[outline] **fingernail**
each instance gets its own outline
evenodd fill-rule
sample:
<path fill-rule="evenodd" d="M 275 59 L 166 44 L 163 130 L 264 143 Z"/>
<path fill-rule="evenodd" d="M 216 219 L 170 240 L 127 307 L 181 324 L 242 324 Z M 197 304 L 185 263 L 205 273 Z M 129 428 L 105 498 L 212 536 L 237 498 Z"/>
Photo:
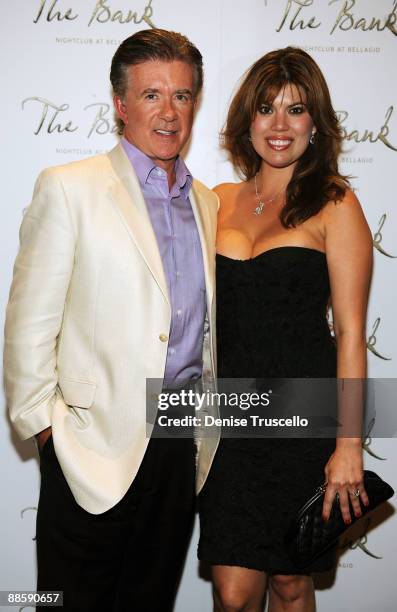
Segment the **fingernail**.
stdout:
<path fill-rule="evenodd" d="M 365 501 L 364 504 L 367 508 L 369 505 L 369 501 Z"/>
<path fill-rule="evenodd" d="M 360 512 L 355 512 L 356 519 L 357 518 L 358 518 L 362 516 L 362 513 Z"/>
<path fill-rule="evenodd" d="M 349 519 L 346 519 L 345 522 L 347 524 L 351 524 L 352 521 L 350 517 Z"/>

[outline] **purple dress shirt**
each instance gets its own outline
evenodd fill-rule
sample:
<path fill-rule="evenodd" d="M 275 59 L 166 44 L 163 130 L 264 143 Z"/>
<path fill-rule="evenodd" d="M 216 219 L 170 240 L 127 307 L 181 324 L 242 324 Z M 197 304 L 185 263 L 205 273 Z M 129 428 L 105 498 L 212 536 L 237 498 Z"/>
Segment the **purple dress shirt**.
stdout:
<path fill-rule="evenodd" d="M 203 259 L 200 241 L 194 216 L 189 198 L 192 181 L 192 177 L 181 157 L 177 158 L 175 166 L 176 180 L 170 191 L 166 172 L 155 165 L 151 159 L 124 138 L 122 138 L 122 145 L 138 177 L 157 241 L 168 286 L 171 308 L 171 322 L 164 380 L 164 387 L 176 386 L 188 380 L 199 378 L 202 373 L 203 328 L 206 311 L 206 294 Z"/>

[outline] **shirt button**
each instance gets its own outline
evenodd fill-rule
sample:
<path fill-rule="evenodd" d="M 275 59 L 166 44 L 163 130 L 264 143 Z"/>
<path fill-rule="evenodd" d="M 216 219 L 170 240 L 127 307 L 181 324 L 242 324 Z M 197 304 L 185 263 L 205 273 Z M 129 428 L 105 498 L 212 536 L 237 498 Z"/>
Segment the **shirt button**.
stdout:
<path fill-rule="evenodd" d="M 181 277 L 181 272 L 180 271 L 176 271 L 176 276 L 177 278 Z"/>
<path fill-rule="evenodd" d="M 177 316 L 180 317 L 182 315 L 182 311 L 183 310 L 179 309 L 177 311 Z"/>
<path fill-rule="evenodd" d="M 167 342 L 168 338 L 168 335 L 163 333 L 162 332 L 159 336 L 160 341 L 163 342 Z"/>
<path fill-rule="evenodd" d="M 175 353 L 175 349 L 174 348 L 170 348 L 169 351 L 170 354 L 174 354 Z"/>

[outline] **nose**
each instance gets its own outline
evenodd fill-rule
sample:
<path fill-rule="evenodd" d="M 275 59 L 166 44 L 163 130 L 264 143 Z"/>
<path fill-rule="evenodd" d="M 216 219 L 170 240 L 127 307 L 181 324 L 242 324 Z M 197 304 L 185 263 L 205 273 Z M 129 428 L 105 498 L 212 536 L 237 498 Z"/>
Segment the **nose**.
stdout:
<path fill-rule="evenodd" d="M 172 122 L 176 120 L 177 116 L 175 107 L 172 98 L 164 98 L 163 103 L 161 109 L 160 115 L 162 119 L 168 122 Z"/>
<path fill-rule="evenodd" d="M 276 110 L 273 116 L 274 120 L 273 126 L 272 126 L 274 130 L 279 131 L 284 131 L 288 129 L 288 119 L 287 115 L 284 110 L 280 109 Z"/>

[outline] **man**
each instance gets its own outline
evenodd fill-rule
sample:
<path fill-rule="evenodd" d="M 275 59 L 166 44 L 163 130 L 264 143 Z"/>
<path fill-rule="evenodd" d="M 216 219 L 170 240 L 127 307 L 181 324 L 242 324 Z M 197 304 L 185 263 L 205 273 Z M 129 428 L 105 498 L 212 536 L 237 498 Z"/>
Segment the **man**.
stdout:
<path fill-rule="evenodd" d="M 192 177 L 179 154 L 190 136 L 195 106 L 202 84 L 202 59 L 198 50 L 181 34 L 154 29 L 136 33 L 121 44 L 112 61 L 111 75 L 116 113 L 124 124 L 124 138 L 110 153 L 43 171 L 36 184 L 33 200 L 24 217 L 7 314 L 5 348 L 6 391 L 11 418 L 22 439 L 37 435 L 42 478 L 37 522 L 38 590 L 64 590 L 64 609 L 75 612 L 132 610 L 152 612 L 171 610 L 191 530 L 194 507 L 195 448 L 193 439 L 147 439 L 145 379 L 160 379 L 160 388 L 172 388 L 206 376 L 210 383 L 214 378 L 214 262 L 217 197 Z M 213 438 L 198 440 L 197 491 L 203 486 L 218 442 Z"/>

